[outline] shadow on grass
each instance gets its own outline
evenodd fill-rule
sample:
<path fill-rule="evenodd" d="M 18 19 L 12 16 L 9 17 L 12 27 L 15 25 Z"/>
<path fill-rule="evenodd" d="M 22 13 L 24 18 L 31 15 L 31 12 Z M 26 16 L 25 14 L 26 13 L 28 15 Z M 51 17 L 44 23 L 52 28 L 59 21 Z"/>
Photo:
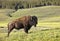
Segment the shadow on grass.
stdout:
<path fill-rule="evenodd" d="M 41 26 L 38 26 L 37 28 L 34 28 L 34 30 L 32 30 L 31 32 L 29 32 L 29 34 L 37 31 L 51 31 L 51 30 L 60 30 L 60 28 L 41 27 Z M 33 28 L 32 29 L 33 29 Z M 58 36 L 57 36 L 58 37 Z"/>
<path fill-rule="evenodd" d="M 43 29 L 40 31 L 44 31 L 53 30 L 60 30 L 60 28 L 52 28 L 50 29 Z"/>
<path fill-rule="evenodd" d="M 30 33 L 34 33 L 32 32 L 38 30 L 43 31 L 54 30 L 59 30 L 60 28 L 54 28 L 42 27 L 39 26 L 35 28 L 31 28 L 31 30 L 34 29 L 33 31 L 28 33 L 29 34 Z M 0 33 L 7 33 L 8 32 L 8 28 L 2 27 L 0 29 Z M 13 32 L 17 32 L 15 29 Z M 18 31 L 19 31 L 19 30 L 18 29 Z"/>

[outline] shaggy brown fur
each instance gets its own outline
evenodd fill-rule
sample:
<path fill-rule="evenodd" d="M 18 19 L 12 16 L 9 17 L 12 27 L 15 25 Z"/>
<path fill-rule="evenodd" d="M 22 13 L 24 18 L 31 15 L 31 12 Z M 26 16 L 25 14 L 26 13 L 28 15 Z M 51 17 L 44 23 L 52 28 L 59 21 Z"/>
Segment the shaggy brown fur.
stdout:
<path fill-rule="evenodd" d="M 14 28 L 18 30 L 22 28 L 24 28 L 24 30 L 27 34 L 28 32 L 28 30 L 34 25 L 36 28 L 37 21 L 37 17 L 35 16 L 24 16 L 22 17 L 17 19 L 9 23 L 8 24 L 8 37 L 10 33 Z"/>

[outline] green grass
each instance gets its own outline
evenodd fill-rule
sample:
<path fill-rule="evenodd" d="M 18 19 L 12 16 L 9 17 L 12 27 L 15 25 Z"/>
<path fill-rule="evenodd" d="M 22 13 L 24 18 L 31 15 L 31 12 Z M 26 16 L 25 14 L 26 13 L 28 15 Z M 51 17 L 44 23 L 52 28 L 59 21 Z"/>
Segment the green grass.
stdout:
<path fill-rule="evenodd" d="M 0 41 L 60 41 L 60 29 L 56 29 L 44 30 L 40 30 L 37 26 L 37 30 L 34 29 L 34 28 L 29 31 L 29 34 L 24 33 L 22 30 L 16 32 L 12 32 L 10 35 L 10 37 L 6 37 L 7 35 L 7 33 L 0 33 Z"/>
<path fill-rule="evenodd" d="M 0 26 L 8 27 L 7 26 L 7 25 L 10 19 L 12 19 L 7 15 L 10 14 L 11 14 L 15 11 L 11 9 L 0 9 Z"/>

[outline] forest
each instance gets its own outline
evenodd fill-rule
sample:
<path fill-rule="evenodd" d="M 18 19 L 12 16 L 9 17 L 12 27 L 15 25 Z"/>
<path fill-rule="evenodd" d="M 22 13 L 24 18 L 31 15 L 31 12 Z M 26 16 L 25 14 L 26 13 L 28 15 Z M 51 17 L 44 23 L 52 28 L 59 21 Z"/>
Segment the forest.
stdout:
<path fill-rule="evenodd" d="M 48 6 L 53 6 L 51 5 L 57 6 L 55 5 L 60 6 L 60 0 L 0 0 L 0 10 L 2 8 L 3 9 L 7 8 L 8 9 L 20 9 L 31 8 L 35 7 Z"/>

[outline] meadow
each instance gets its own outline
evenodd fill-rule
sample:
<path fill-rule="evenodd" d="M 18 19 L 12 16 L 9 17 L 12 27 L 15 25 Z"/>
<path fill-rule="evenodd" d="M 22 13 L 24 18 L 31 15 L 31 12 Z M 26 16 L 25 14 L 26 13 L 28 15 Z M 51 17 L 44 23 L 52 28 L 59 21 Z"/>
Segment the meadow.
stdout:
<path fill-rule="evenodd" d="M 8 9 L 6 10 L 6 9 L 2 9 L 0 10 L 1 14 L 0 14 L 0 27 L 3 26 L 4 28 L 6 28 L 6 30 L 3 31 L 0 29 L 0 41 L 59 41 L 60 40 L 60 6 L 43 6 L 43 7 L 29 8 L 29 9 L 18 9 L 19 10 L 13 13 L 10 12 L 13 12 L 14 10 Z M 30 29 L 29 34 L 24 33 L 23 29 L 18 31 L 14 29 L 10 35 L 10 37 L 6 37 L 7 36 L 7 25 L 11 21 L 15 19 L 26 15 L 31 15 L 31 16 L 34 15 L 38 17 L 38 24 L 36 28 L 33 27 Z M 8 13 L 11 13 L 12 17 L 7 16 Z M 45 27 L 46 29 L 44 29 Z M 7 12 L 9 12 L 7 13 Z M 2 12 L 3 12 L 3 13 Z"/>

